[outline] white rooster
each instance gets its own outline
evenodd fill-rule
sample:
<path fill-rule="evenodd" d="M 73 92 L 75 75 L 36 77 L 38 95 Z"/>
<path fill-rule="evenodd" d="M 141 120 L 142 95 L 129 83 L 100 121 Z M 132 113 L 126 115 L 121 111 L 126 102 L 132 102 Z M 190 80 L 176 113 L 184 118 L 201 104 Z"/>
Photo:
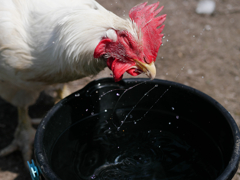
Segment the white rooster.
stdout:
<path fill-rule="evenodd" d="M 117 16 L 103 7 L 94 0 L 0 0 L 0 96 L 18 108 L 18 125 L 14 135 L 14 140 L 10 145 L 0 151 L 0 156 L 6 155 L 18 149 L 22 152 L 23 157 L 25 161 L 30 160 L 31 154 L 31 146 L 34 139 L 35 131 L 32 127 L 28 112 L 28 106 L 34 104 L 41 91 L 50 85 L 60 83 L 64 83 L 85 77 L 91 75 L 95 75 L 107 66 L 112 70 L 115 81 L 119 81 L 125 72 L 135 76 L 141 73 L 144 73 L 151 78 L 155 78 L 156 70 L 154 64 L 159 48 L 162 43 L 163 34 L 161 34 L 164 27 L 162 24 L 166 18 L 166 15 L 156 16 L 163 8 L 157 9 L 159 2 L 148 6 L 146 2 L 132 8 L 129 13 L 130 19 L 123 19 Z"/>

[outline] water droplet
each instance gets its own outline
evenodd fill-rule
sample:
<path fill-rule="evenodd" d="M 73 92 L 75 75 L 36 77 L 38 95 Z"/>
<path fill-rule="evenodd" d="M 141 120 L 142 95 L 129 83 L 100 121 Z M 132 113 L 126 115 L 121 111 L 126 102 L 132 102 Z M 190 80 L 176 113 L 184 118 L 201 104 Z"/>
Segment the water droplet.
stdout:
<path fill-rule="evenodd" d="M 88 111 L 88 109 L 85 110 Z"/>
<path fill-rule="evenodd" d="M 195 35 L 193 35 L 193 38 L 195 38 Z"/>
<path fill-rule="evenodd" d="M 111 129 L 111 127 L 108 128 Z"/>
<path fill-rule="evenodd" d="M 80 93 L 78 93 L 74 95 L 76 96 L 74 97 L 79 97 L 80 95 Z"/>
<path fill-rule="evenodd" d="M 91 115 L 94 115 L 94 112 L 91 112 Z"/>
<path fill-rule="evenodd" d="M 117 127 L 117 131 L 121 130 L 120 129 L 120 127 Z"/>
<path fill-rule="evenodd" d="M 98 93 L 98 91 L 95 92 Z"/>
<path fill-rule="evenodd" d="M 120 148 L 119 145 L 118 148 Z"/>
<path fill-rule="evenodd" d="M 98 87 L 99 86 L 102 84 L 98 83 Z"/>
<path fill-rule="evenodd" d="M 205 29 L 208 31 L 212 30 L 211 29 L 211 26 L 209 25 L 205 25 Z"/>
<path fill-rule="evenodd" d="M 125 123 L 123 122 L 125 121 L 121 121 L 121 124 Z"/>
<path fill-rule="evenodd" d="M 166 36 L 163 36 L 163 40 L 165 37 Z"/>
<path fill-rule="evenodd" d="M 149 130 L 148 133 L 151 133 L 151 130 Z"/>
<path fill-rule="evenodd" d="M 107 112 L 107 110 L 104 111 Z"/>
<path fill-rule="evenodd" d="M 192 74 L 194 72 L 190 69 L 189 68 L 187 72 L 189 73 L 187 74 Z"/>
<path fill-rule="evenodd" d="M 101 100 L 101 98 L 98 99 Z"/>
<path fill-rule="evenodd" d="M 91 179 L 95 179 L 96 177 L 97 176 L 93 175 L 92 174 Z"/>
<path fill-rule="evenodd" d="M 118 93 L 116 93 L 116 96 L 120 96 L 120 94 Z"/>
<path fill-rule="evenodd" d="M 165 74 L 168 75 L 168 73 Z"/>
<path fill-rule="evenodd" d="M 175 110 L 174 106 L 173 108 L 172 106 L 172 110 Z"/>
<path fill-rule="evenodd" d="M 171 122 L 169 122 L 169 125 L 171 125 Z"/>
<path fill-rule="evenodd" d="M 167 39 L 166 41 L 168 42 L 170 40 Z"/>
<path fill-rule="evenodd" d="M 163 130 L 160 130 L 160 134 L 162 131 Z"/>
<path fill-rule="evenodd" d="M 204 78 L 204 76 L 201 77 Z"/>
<path fill-rule="evenodd" d="M 158 147 L 161 148 L 161 146 Z"/>
<path fill-rule="evenodd" d="M 158 84 L 155 84 L 155 87 L 158 87 Z"/>
<path fill-rule="evenodd" d="M 134 120 L 134 124 L 137 124 L 136 120 L 135 122 Z"/>
<path fill-rule="evenodd" d="M 133 118 L 133 115 L 131 113 L 129 117 L 132 118 Z"/>
<path fill-rule="evenodd" d="M 179 116 L 176 116 L 176 119 L 179 119 Z"/>

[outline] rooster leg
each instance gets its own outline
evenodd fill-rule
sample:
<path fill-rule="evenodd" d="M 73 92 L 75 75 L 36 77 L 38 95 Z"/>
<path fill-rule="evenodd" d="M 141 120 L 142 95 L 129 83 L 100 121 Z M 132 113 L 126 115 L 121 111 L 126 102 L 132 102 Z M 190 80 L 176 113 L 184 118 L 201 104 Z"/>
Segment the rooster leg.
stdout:
<path fill-rule="evenodd" d="M 30 118 L 28 114 L 28 108 L 26 107 L 18 107 L 18 125 L 15 131 L 14 138 L 14 139 L 11 144 L 2 150 L 0 152 L 0 157 L 3 156 L 5 156 L 17 150 L 20 150 L 22 154 L 24 161 L 24 162 L 27 167 L 27 161 L 30 161 L 32 153 L 32 145 L 33 143 L 36 130 L 33 127 L 32 129 Z"/>
<path fill-rule="evenodd" d="M 68 87 L 67 84 L 64 84 L 63 87 L 60 88 L 55 90 L 55 91 L 57 94 L 55 98 L 54 97 L 55 103 L 55 104 L 57 103 L 62 99 L 69 95 L 71 92 Z M 33 118 L 35 119 L 31 119 L 31 124 L 34 125 L 39 125 L 42 119 L 43 118 Z"/>
<path fill-rule="evenodd" d="M 67 85 L 68 84 L 64 84 L 62 88 L 56 90 L 57 94 L 56 98 L 55 99 L 55 104 L 59 102 L 59 101 L 67 96 L 71 93 Z"/>

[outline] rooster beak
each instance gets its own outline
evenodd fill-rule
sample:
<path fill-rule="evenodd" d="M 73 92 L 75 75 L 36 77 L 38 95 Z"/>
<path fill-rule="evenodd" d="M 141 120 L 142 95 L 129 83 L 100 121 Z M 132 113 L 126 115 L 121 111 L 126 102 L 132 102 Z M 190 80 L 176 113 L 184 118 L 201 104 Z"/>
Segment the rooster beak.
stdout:
<path fill-rule="evenodd" d="M 156 68 L 154 62 L 152 62 L 149 64 L 140 62 L 139 60 L 135 60 L 137 68 L 138 69 L 148 76 L 150 79 L 154 79 L 156 75 Z"/>

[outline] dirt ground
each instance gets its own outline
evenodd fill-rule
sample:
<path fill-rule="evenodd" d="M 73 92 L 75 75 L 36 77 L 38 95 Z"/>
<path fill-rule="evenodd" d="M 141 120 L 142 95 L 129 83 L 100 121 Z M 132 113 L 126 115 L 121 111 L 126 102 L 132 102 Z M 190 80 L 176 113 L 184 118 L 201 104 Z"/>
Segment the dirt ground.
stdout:
<path fill-rule="evenodd" d="M 157 78 L 178 82 L 199 89 L 212 97 L 222 104 L 230 113 L 240 127 L 240 4 L 239 0 L 215 0 L 216 4 L 216 9 L 214 14 L 210 16 L 206 15 L 197 15 L 195 11 L 198 0 L 161 0 L 160 3 L 165 7 L 162 13 L 167 13 L 167 19 L 165 23 L 163 45 L 160 49 L 156 62 L 157 70 Z M 31 180 L 29 173 L 24 167 L 22 158 L 20 152 L 16 152 L 0 159 L 0 180 Z M 0 149 L 4 147 L 11 142 L 15 128 L 17 124 L 17 112 L 16 108 L 0 99 Z M 131 7 L 145 1 L 141 0 L 98 0 L 103 6 L 120 16 L 126 17 Z M 40 97 L 35 106 L 30 107 L 30 115 L 32 118 L 41 117 L 49 110 L 53 103 L 52 98 L 44 93 Z M 94 79 L 110 76 L 110 71 L 107 69 L 94 78 L 86 78 L 79 81 L 71 82 L 69 88 L 73 91 L 80 89 L 87 83 Z M 233 179 L 240 180 L 240 169 Z M 149 0 L 149 3 L 158 2 L 155 0 Z"/>

